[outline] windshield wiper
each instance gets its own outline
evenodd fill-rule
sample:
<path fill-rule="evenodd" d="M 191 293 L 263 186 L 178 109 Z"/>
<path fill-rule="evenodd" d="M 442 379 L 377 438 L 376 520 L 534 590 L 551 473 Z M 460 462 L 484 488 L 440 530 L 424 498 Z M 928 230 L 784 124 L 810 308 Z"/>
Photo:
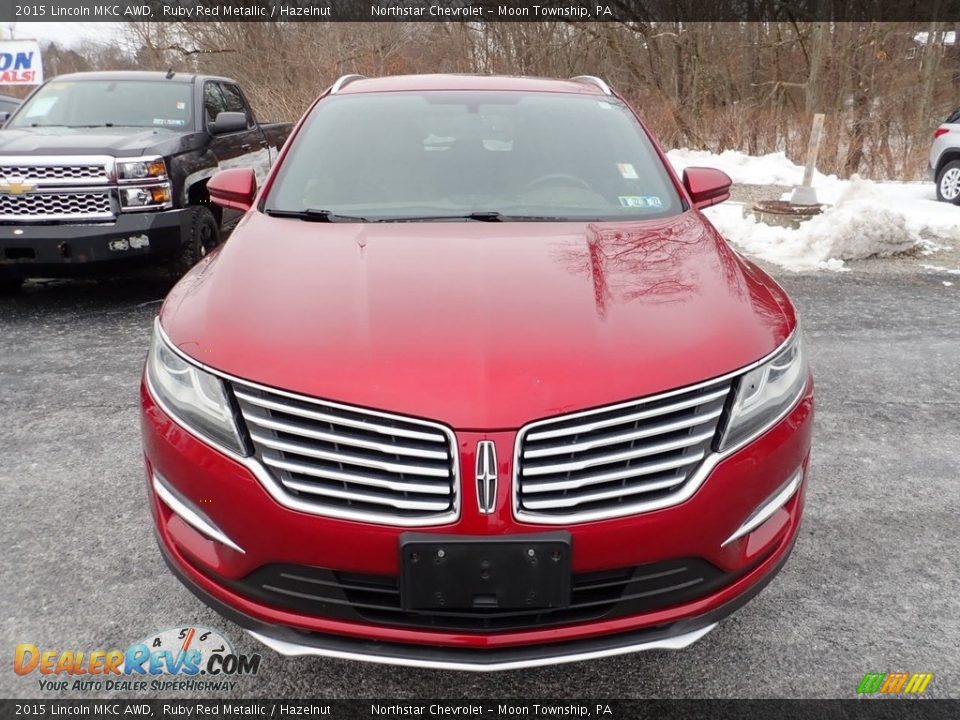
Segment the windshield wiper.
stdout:
<path fill-rule="evenodd" d="M 314 222 L 326 222 L 330 223 L 341 222 L 369 222 L 368 218 L 338 214 L 328 210 L 309 208 L 297 211 L 270 209 L 265 210 L 265 213 L 270 216 L 292 218 Z"/>
<path fill-rule="evenodd" d="M 428 216 L 415 216 L 377 219 L 377 222 L 416 222 L 439 221 L 466 221 L 499 222 L 505 218 L 501 213 L 494 211 L 474 211 L 463 214 L 459 214 Z"/>
<path fill-rule="evenodd" d="M 557 222 L 567 220 L 567 218 L 555 216 L 510 215 L 495 211 L 474 211 L 469 213 L 459 214 L 427 216 L 403 216 L 383 218 L 376 218 L 371 221 L 380 223 L 399 222 L 440 222 L 449 221 L 453 222 L 460 221 L 499 222 Z"/>
<path fill-rule="evenodd" d="M 80 129 L 106 127 L 114 127 L 113 123 L 94 124 L 76 125 L 57 124 L 55 123 L 50 124 L 36 123 L 32 123 L 30 127 L 60 127 Z"/>
<path fill-rule="evenodd" d="M 463 216 L 464 219 L 488 222 L 499 222 L 503 221 L 504 217 L 500 212 L 492 211 L 474 211 Z"/>

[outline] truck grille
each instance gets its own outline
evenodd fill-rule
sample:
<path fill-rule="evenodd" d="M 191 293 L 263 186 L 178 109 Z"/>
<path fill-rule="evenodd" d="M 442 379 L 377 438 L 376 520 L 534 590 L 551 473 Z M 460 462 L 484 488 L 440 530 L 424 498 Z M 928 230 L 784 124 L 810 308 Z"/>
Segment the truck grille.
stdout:
<path fill-rule="evenodd" d="M 438 524 L 456 519 L 458 511 L 456 446 L 451 432 L 443 426 L 406 417 L 357 408 L 234 382 L 233 388 L 257 456 L 287 497 L 303 509 L 323 515 L 405 526 Z"/>
<path fill-rule="evenodd" d="M 669 504 L 669 497 L 679 493 L 709 451 L 731 386 L 731 380 L 720 381 L 614 406 L 587 411 L 533 423 L 523 428 L 518 435 L 515 469 L 515 509 L 517 517 L 543 523 L 564 523 L 616 517 L 650 509 L 652 503 Z"/>
<path fill-rule="evenodd" d="M 0 194 L 0 221 L 55 220 L 101 220 L 113 218 L 114 214 L 109 190 L 89 192 L 35 192 L 23 194 Z"/>
<path fill-rule="evenodd" d="M 15 178 L 27 181 L 46 181 L 53 185 L 55 181 L 72 180 L 77 180 L 107 183 L 108 179 L 106 163 L 68 164 L 16 164 L 4 163 L 0 164 L 0 178 L 8 179 Z"/>

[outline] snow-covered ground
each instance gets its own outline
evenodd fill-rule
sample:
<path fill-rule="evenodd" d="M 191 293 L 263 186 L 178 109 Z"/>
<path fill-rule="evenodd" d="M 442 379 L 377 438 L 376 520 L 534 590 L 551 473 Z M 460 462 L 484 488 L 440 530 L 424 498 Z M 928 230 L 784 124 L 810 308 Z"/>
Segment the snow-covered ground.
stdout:
<path fill-rule="evenodd" d="M 845 268 L 844 261 L 877 256 L 889 256 L 916 248 L 925 253 L 960 244 L 960 207 L 937 201 L 933 183 L 873 182 L 855 177 L 846 181 L 817 172 L 814 182 L 819 201 L 830 206 L 819 216 L 794 229 L 768 226 L 743 215 L 743 203 L 728 202 L 705 211 L 720 232 L 747 253 L 791 270 L 827 269 L 840 270 Z M 756 157 L 733 151 L 718 153 L 682 149 L 670 151 L 667 156 L 679 173 L 687 166 L 708 166 L 723 170 L 738 184 L 794 186 L 802 182 L 803 168 L 793 163 L 782 152 Z"/>

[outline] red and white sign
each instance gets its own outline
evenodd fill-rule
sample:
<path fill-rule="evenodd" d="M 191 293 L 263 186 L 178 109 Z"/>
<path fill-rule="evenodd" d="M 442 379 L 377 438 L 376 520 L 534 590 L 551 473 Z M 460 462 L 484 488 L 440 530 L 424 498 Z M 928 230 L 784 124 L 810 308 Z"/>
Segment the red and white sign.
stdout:
<path fill-rule="evenodd" d="M 0 42 L 0 85 L 38 85 L 43 83 L 43 73 L 41 53 L 39 45 L 36 40 L 10 40 Z"/>

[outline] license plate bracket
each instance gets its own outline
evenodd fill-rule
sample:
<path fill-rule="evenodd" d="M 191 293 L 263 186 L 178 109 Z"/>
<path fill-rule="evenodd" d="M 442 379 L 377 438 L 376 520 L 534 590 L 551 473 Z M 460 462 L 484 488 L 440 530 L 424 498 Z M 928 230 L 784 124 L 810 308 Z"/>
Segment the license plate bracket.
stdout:
<path fill-rule="evenodd" d="M 424 533 L 403 533 L 400 539 L 401 601 L 404 608 L 410 610 L 473 610 L 562 608 L 569 605 L 571 580 L 571 537 L 567 531 L 516 535 L 493 538 L 486 536 L 455 536 Z"/>

